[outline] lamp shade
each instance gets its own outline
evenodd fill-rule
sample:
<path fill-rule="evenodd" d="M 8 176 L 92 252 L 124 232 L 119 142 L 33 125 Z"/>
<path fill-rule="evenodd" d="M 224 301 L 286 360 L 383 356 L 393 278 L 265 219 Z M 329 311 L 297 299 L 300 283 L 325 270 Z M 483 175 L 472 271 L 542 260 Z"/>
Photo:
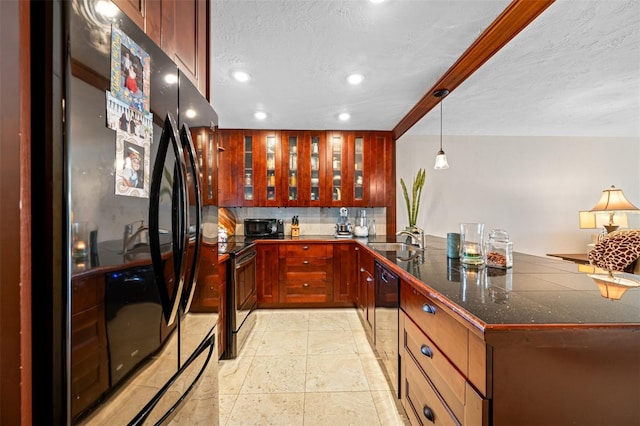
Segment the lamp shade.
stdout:
<path fill-rule="evenodd" d="M 579 229 L 596 229 L 596 213 L 589 211 L 579 211 Z"/>
<path fill-rule="evenodd" d="M 439 170 L 448 169 L 449 165 L 445 154 L 443 150 L 440 150 L 437 155 L 436 158 L 434 168 L 435 170 Z"/>
<path fill-rule="evenodd" d="M 591 212 L 604 211 L 634 211 L 639 209 L 628 201 L 621 189 L 617 189 L 612 185 L 610 189 L 603 190 L 601 197 L 597 204 L 591 209 Z"/>

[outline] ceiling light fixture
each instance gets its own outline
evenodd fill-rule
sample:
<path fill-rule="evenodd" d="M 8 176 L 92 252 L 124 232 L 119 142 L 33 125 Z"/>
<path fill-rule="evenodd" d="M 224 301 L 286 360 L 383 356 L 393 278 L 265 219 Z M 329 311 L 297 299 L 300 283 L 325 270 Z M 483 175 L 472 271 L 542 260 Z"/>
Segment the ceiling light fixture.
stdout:
<path fill-rule="evenodd" d="M 443 115 L 442 110 L 442 102 L 443 98 L 449 94 L 449 90 L 445 89 L 435 91 L 434 96 L 440 99 L 440 149 L 436 157 L 434 168 L 436 170 L 441 170 L 448 169 L 449 167 L 447 159 L 442 147 L 442 133 L 443 135 L 442 126 Z"/>
<path fill-rule="evenodd" d="M 266 119 L 267 115 L 265 112 L 259 111 L 254 113 L 254 117 L 259 120 L 263 120 Z"/>
<path fill-rule="evenodd" d="M 352 85 L 356 85 L 361 84 L 365 77 L 363 74 L 358 73 L 354 73 L 349 75 L 348 74 L 347 79 L 348 83 Z"/>
<path fill-rule="evenodd" d="M 350 114 L 348 113 L 342 113 L 338 116 L 341 121 L 346 121 L 350 119 Z"/>
<path fill-rule="evenodd" d="M 251 78 L 251 76 L 247 73 L 243 71 L 236 71 L 232 73 L 233 78 L 237 81 L 242 82 L 246 82 L 250 80 Z"/>

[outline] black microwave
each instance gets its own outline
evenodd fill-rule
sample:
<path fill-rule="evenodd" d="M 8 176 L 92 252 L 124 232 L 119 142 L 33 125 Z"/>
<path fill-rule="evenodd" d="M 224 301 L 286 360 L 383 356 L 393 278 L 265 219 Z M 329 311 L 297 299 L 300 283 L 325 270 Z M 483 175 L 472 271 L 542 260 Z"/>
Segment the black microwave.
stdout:
<path fill-rule="evenodd" d="M 244 219 L 244 233 L 245 237 L 256 238 L 280 238 L 284 237 L 284 223 L 283 219 Z"/>

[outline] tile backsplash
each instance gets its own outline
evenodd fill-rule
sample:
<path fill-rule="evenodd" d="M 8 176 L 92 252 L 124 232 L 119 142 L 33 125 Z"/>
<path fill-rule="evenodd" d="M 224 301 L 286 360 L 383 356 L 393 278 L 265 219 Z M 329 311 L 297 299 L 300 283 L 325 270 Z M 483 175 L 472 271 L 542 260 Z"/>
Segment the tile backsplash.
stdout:
<path fill-rule="evenodd" d="M 278 208 L 239 207 L 227 209 L 235 214 L 237 221 L 235 233 L 238 235 L 244 235 L 244 227 L 243 223 L 245 218 L 268 218 L 283 219 L 285 227 L 285 235 L 291 235 L 291 224 L 293 215 L 299 217 L 300 235 L 333 235 L 335 232 L 335 226 L 340 215 L 340 208 L 334 208 L 324 207 L 320 208 L 306 207 L 284 207 Z M 386 208 L 367 208 L 347 207 L 349 214 L 348 216 L 350 225 L 355 225 L 356 216 L 359 210 L 366 210 L 368 223 L 375 219 L 376 235 L 383 235 L 386 231 Z"/>

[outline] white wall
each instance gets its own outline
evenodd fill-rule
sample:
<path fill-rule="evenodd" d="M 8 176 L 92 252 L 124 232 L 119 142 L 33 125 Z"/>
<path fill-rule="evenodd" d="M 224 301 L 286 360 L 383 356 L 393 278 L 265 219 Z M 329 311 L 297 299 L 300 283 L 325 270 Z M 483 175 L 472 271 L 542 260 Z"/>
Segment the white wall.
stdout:
<path fill-rule="evenodd" d="M 463 222 L 479 222 L 485 224 L 485 234 L 495 228 L 507 229 L 514 244 L 514 251 L 533 254 L 586 252 L 586 247 L 596 230 L 581 230 L 578 226 L 578 211 L 591 209 L 598 200 L 603 190 L 613 185 L 622 189 L 629 200 L 640 208 L 640 138 L 569 138 L 565 137 L 443 136 L 443 147 L 451 168 L 441 171 L 433 170 L 435 156 L 439 148 L 439 135 L 433 136 L 402 136 L 396 144 L 397 214 L 397 229 L 403 229 L 408 223 L 406 207 L 399 181 L 402 177 L 409 188 L 418 168 L 426 168 L 426 179 L 417 225 L 425 229 L 427 234 L 445 237 L 447 232 L 459 232 L 459 224 Z M 640 215 L 635 215 L 629 219 L 629 227 L 637 228 Z"/>

